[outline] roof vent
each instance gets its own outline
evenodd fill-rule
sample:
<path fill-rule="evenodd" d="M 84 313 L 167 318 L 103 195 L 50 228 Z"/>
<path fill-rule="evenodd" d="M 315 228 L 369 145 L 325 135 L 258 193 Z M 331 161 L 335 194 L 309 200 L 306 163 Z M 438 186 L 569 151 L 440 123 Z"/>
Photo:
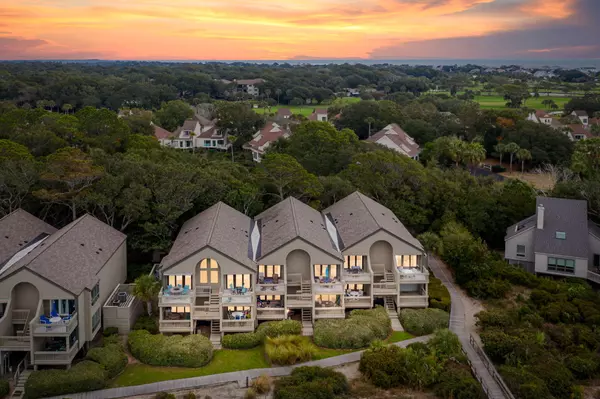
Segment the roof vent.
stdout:
<path fill-rule="evenodd" d="M 236 230 L 236 228 L 234 227 L 231 228 L 234 230 Z"/>
<path fill-rule="evenodd" d="M 385 213 L 382 212 L 381 215 L 384 216 L 385 216 Z"/>
<path fill-rule="evenodd" d="M 352 212 L 348 215 L 352 216 L 354 214 Z"/>
<path fill-rule="evenodd" d="M 312 220 L 310 220 L 310 223 L 314 223 L 314 221 Z"/>
<path fill-rule="evenodd" d="M 81 245 L 82 247 L 86 245 L 84 243 L 80 243 L 80 247 Z"/>
<path fill-rule="evenodd" d="M 28 243 L 29 241 L 28 240 L 24 240 L 24 243 Z"/>
<path fill-rule="evenodd" d="M 10 237 L 6 235 L 5 238 L 8 239 Z"/>
<path fill-rule="evenodd" d="M 19 247 L 20 246 L 24 245 L 22 243 L 18 243 Z"/>
<path fill-rule="evenodd" d="M 101 253 L 97 251 L 95 251 L 97 252 L 95 253 L 99 255 Z"/>
<path fill-rule="evenodd" d="M 278 220 L 278 219 L 276 219 L 275 221 L 277 224 Z"/>
<path fill-rule="evenodd" d="M 188 232 L 189 231 L 184 231 L 183 235 L 184 234 L 187 234 Z"/>
<path fill-rule="evenodd" d="M 99 248 L 99 251 L 102 251 L 102 248 Z"/>

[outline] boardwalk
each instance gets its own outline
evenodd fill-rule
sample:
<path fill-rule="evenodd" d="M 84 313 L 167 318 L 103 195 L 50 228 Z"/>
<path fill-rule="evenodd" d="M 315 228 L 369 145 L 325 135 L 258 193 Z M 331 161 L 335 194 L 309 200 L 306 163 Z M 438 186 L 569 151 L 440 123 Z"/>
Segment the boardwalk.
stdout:
<path fill-rule="evenodd" d="M 429 260 L 429 266 L 434 275 L 445 285 L 450 294 L 452 302 L 451 305 L 450 328 L 459 338 L 464 350 L 467 355 L 477 379 L 481 382 L 483 388 L 490 399 L 515 399 L 506 387 L 493 365 L 477 344 L 471 335 L 466 329 L 465 324 L 465 310 L 463 302 L 464 294 L 455 287 L 453 280 L 444 267 L 437 258 L 431 257 Z"/>
<path fill-rule="evenodd" d="M 71 399 L 109 399 L 151 394 L 161 392 L 170 392 L 226 383 L 238 382 L 243 386 L 246 382 L 247 377 L 250 380 L 265 374 L 273 377 L 277 377 L 289 375 L 294 368 L 302 366 L 310 366 L 333 367 L 339 366 L 360 361 L 361 356 L 363 351 L 355 351 L 347 354 L 299 364 L 294 366 L 254 369 L 227 373 L 209 375 L 184 379 L 170 380 L 149 384 L 109 389 L 74 394 L 62 395 L 48 399 L 63 399 L 67 397 Z M 426 342 L 432 337 L 428 335 L 414 338 L 398 342 L 393 344 L 401 347 L 405 347 L 412 343 L 419 342 Z"/>

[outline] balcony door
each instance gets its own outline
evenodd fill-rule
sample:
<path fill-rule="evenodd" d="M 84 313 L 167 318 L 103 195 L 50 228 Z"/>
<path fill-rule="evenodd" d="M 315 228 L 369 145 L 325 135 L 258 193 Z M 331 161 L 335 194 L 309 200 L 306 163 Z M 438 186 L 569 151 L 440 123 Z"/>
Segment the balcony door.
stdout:
<path fill-rule="evenodd" d="M 200 285 L 209 285 L 216 286 L 220 284 L 220 272 L 218 263 L 213 259 L 208 258 L 202 260 L 199 265 L 199 281 Z"/>

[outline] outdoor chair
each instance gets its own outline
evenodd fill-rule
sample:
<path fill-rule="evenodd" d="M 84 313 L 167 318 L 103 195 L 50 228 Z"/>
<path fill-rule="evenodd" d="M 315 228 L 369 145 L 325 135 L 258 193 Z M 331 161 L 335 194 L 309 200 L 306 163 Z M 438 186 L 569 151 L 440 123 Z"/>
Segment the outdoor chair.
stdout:
<path fill-rule="evenodd" d="M 51 317 L 57 317 L 59 316 L 57 312 L 53 310 L 51 312 Z"/>

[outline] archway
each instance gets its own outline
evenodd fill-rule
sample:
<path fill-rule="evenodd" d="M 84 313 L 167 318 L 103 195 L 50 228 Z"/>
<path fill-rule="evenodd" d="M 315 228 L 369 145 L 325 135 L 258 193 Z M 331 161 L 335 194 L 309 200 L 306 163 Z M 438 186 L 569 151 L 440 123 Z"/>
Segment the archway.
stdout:
<path fill-rule="evenodd" d="M 288 283 L 292 281 L 300 280 L 300 276 L 304 281 L 311 281 L 311 261 L 310 256 L 305 250 L 297 249 L 292 251 L 287 255 L 285 267 L 287 268 Z"/>
<path fill-rule="evenodd" d="M 220 282 L 220 268 L 218 263 L 216 260 L 209 258 L 204 258 L 198 265 L 198 275 L 200 285 L 218 285 Z"/>
<path fill-rule="evenodd" d="M 39 301 L 39 292 L 37 288 L 32 284 L 28 282 L 21 282 L 14 286 L 11 294 L 12 304 L 12 310 L 29 310 L 29 314 L 28 321 L 35 315 Z"/>
<path fill-rule="evenodd" d="M 384 275 L 386 271 L 393 271 L 393 249 L 390 243 L 382 240 L 383 241 L 378 241 L 372 244 L 369 253 L 371 266 L 375 275 Z"/>

